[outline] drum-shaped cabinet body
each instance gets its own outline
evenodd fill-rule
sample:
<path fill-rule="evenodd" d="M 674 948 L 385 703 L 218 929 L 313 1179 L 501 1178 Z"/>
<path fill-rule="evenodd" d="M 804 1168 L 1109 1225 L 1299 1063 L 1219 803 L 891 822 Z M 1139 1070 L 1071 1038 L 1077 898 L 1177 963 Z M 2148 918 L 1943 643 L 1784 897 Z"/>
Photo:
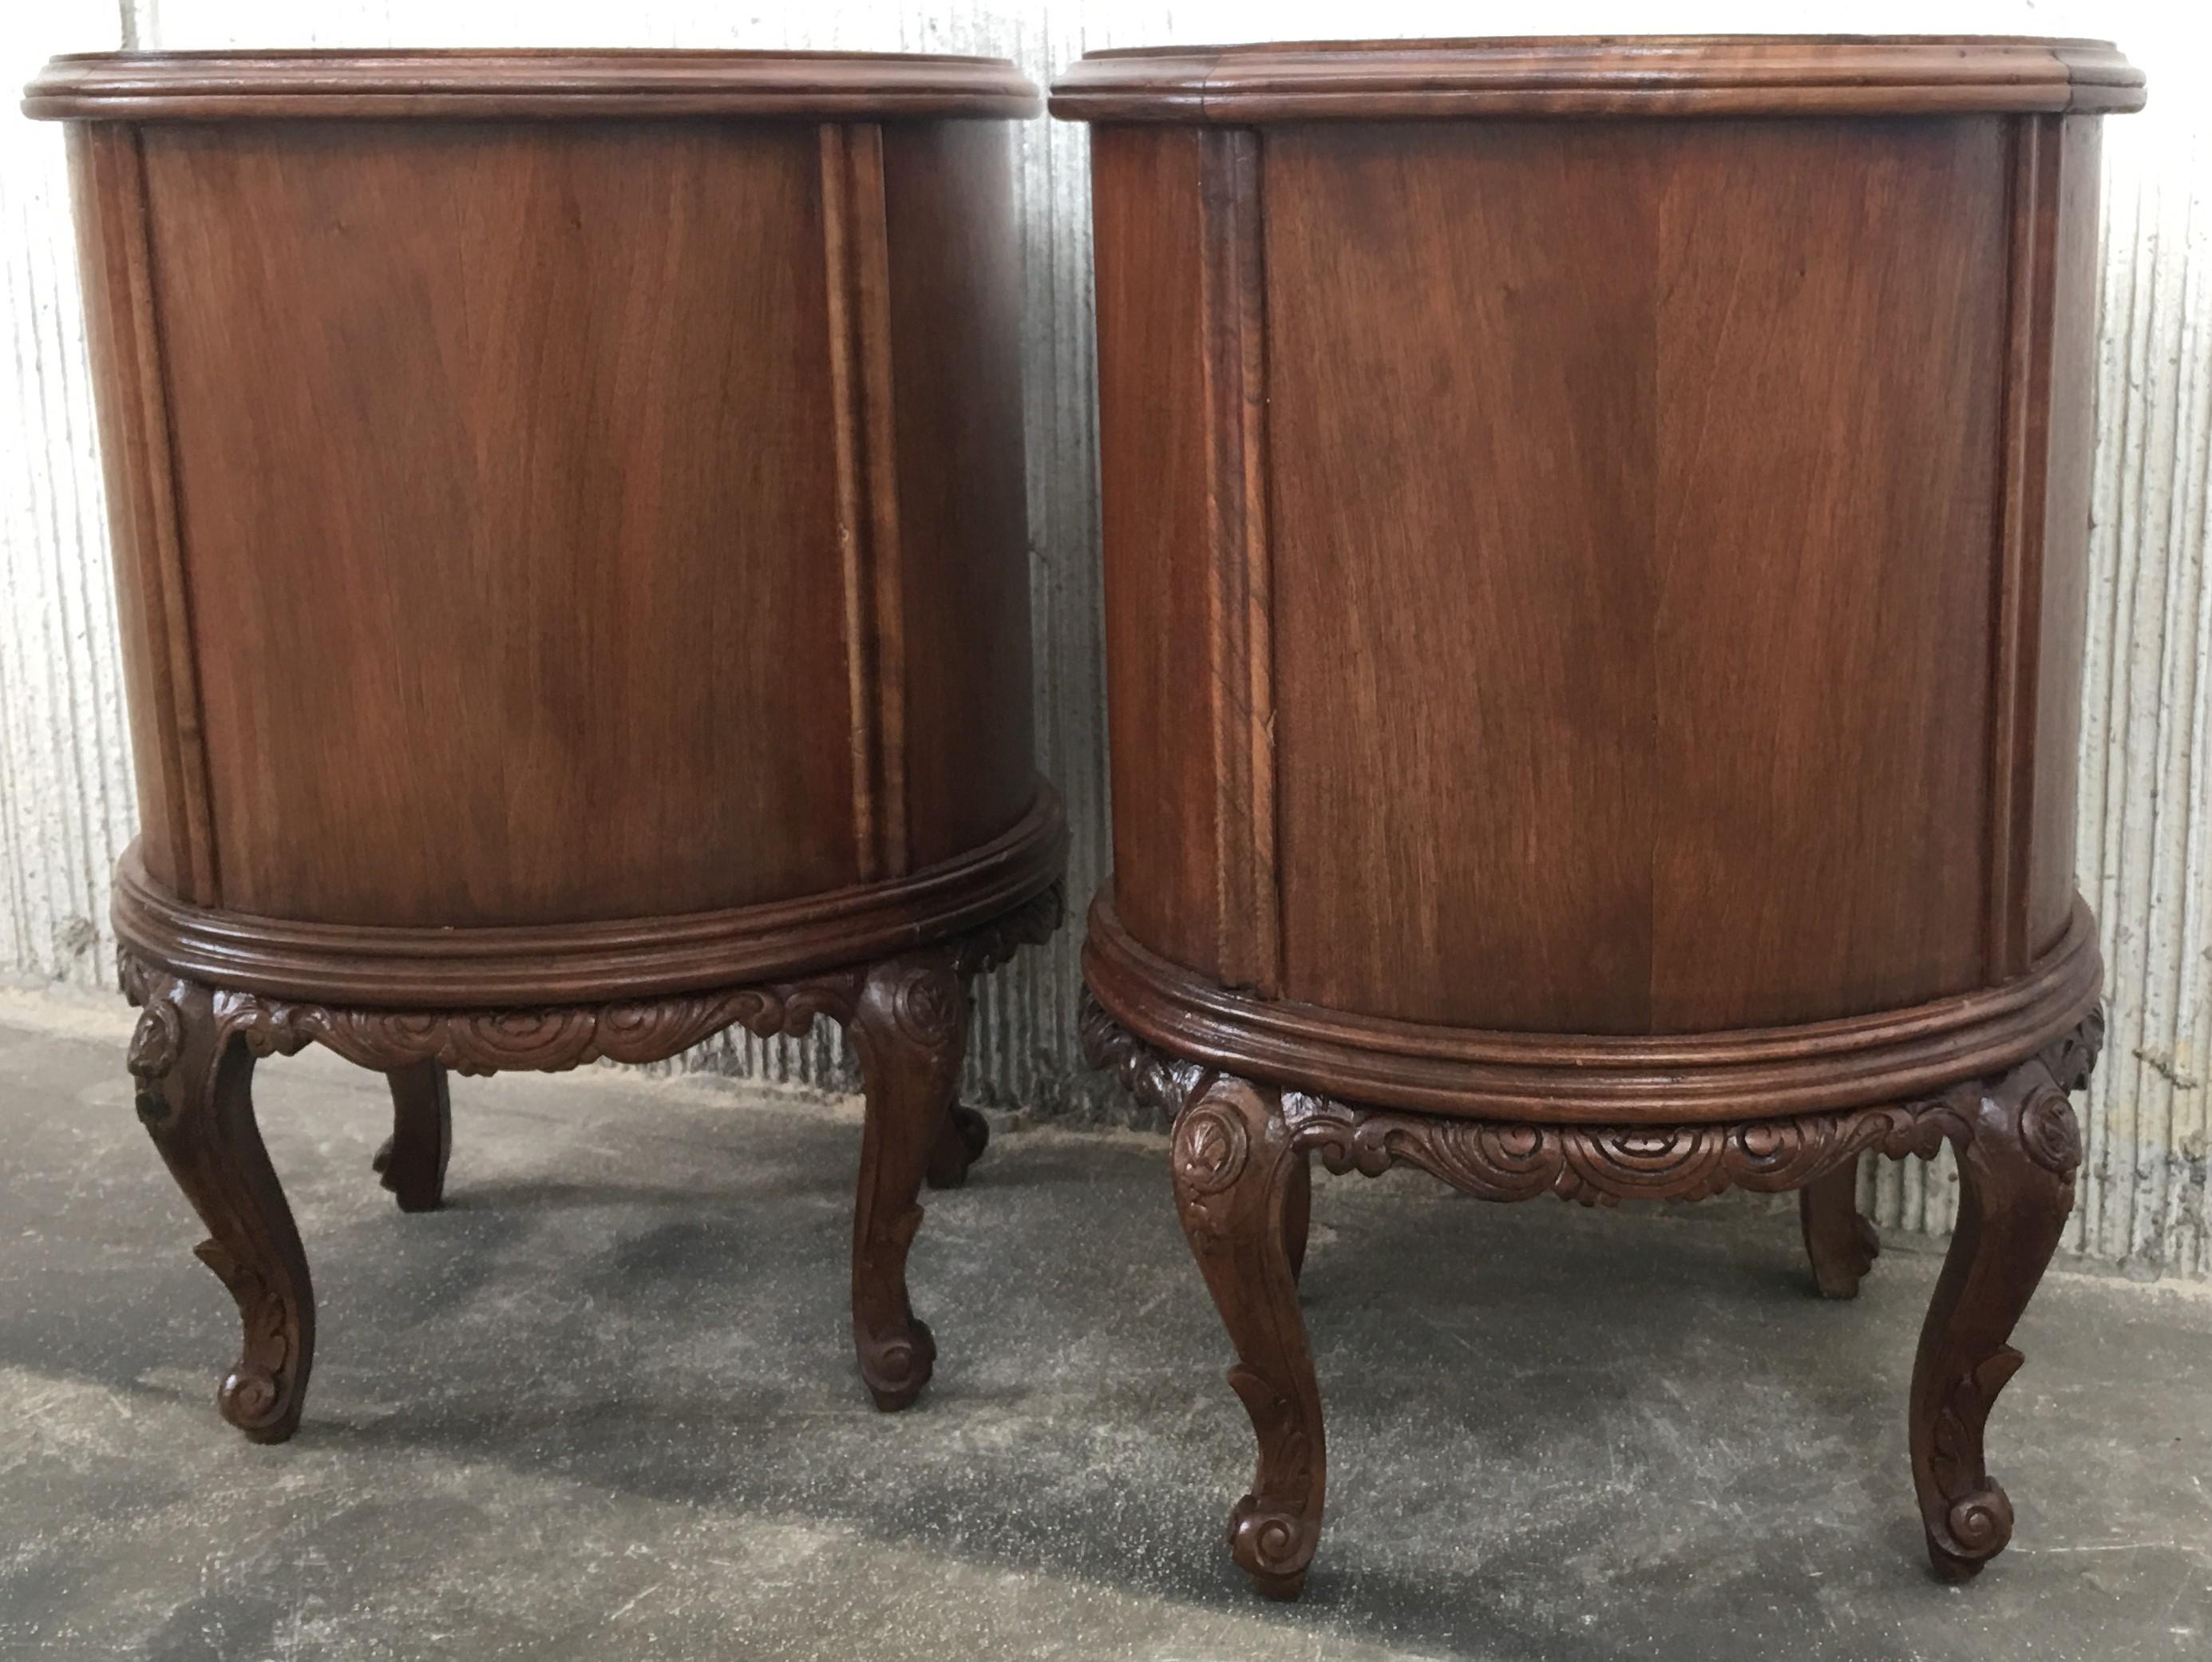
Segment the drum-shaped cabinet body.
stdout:
<path fill-rule="evenodd" d="M 1668 1099 L 1689 1118 L 1780 1112 L 1923 1084 L 1940 1043 L 2002 1064 L 2078 1020 L 2096 995 L 2095 951 L 2073 892 L 2075 758 L 2085 591 L 2099 121 L 2083 110 L 2138 95 L 2045 48 L 1907 46 L 1862 48 L 1664 42 L 1615 54 L 1540 46 L 1091 58 L 1060 89 L 1058 108 L 1093 120 L 1115 873 L 1092 958 L 1099 994 L 1116 1014 L 1223 1062 L 1448 1111 L 1603 1118 L 1620 1111 L 1591 1074 L 1743 1060 L 1718 1034 L 1814 1026 L 1810 1051 L 1858 1057 L 1860 1083 Z M 1291 1062 L 1280 1004 L 1341 1016 Z M 1485 1069 L 1491 1056 L 1562 1073 L 1560 1091 Z M 2026 977 L 2039 989 L 2027 1005 L 1976 998 Z M 1407 1051 L 1473 1065 L 1425 1074 Z"/>
<path fill-rule="evenodd" d="M 261 989 L 308 996 L 483 1002 L 481 972 L 393 985 L 394 930 L 548 930 L 508 962 L 506 997 L 653 991 L 737 979 L 790 921 L 763 909 L 875 886 L 870 926 L 887 941 L 958 924 L 1049 878 L 1052 816 L 1032 768 L 1016 256 L 1006 121 L 1034 96 L 1009 67 L 985 63 L 683 54 L 220 57 L 63 59 L 32 91 L 33 113 L 69 119 L 119 576 L 144 832 L 121 894 L 125 941 Z M 641 956 L 667 963 L 556 978 L 617 921 L 715 918 L 726 957 L 678 964 L 661 924 Z M 198 914 L 243 914 L 362 937 L 352 976 L 246 943 L 250 968 L 219 957 L 240 930 Z M 851 953 L 843 938 L 775 949 L 779 972 Z"/>
<path fill-rule="evenodd" d="M 1091 1047 L 1185 1115 L 1176 1166 L 1201 1259 L 1216 1251 L 1248 1151 L 1319 1151 L 1366 1169 L 1413 1157 L 1479 1192 L 1603 1197 L 1817 1184 L 1823 1286 L 1856 1282 L 1848 1161 L 1860 1149 L 1932 1153 L 1931 1104 L 2028 1065 L 2070 1079 L 2094 1044 L 2100 965 L 2073 876 L 2078 697 L 2085 615 L 2100 114 L 2139 107 L 2142 78 L 2107 46 L 2081 41 L 1715 38 L 1299 46 L 1094 54 L 1055 87 L 1054 113 L 1092 123 L 1115 870 L 1091 914 Z M 1296 1586 L 1319 1502 L 1264 1462 L 1237 1554 L 1275 1592 Z M 1938 1541 L 1939 1564 L 1978 1563 L 1998 1533 L 1974 1522 Z M 2069 1174 L 2079 1153 L 2059 1091 L 2044 1149 Z M 1242 1259 L 1208 1272 L 1249 1306 L 1268 1276 Z M 1245 1355 L 1288 1403 L 1304 1389 Z"/>
<path fill-rule="evenodd" d="M 825 1013 L 854 1023 L 875 1105 L 902 1041 L 868 1042 L 872 975 L 937 1050 L 901 1088 L 942 1117 L 971 974 L 1048 924 L 1063 837 L 1057 805 L 1032 768 L 1018 313 L 1007 119 L 1036 112 L 1036 90 L 999 60 L 736 52 L 109 54 L 56 59 L 27 91 L 27 113 L 67 122 L 114 545 L 143 831 L 118 873 L 114 910 L 131 989 L 149 1008 L 133 1062 L 151 1097 L 212 1095 L 233 1035 L 257 1055 L 317 1039 L 392 1075 L 400 1120 L 386 1172 L 406 1204 L 434 1203 L 444 1169 L 444 1073 L 665 1056 L 733 1021 L 776 1032 Z M 249 1154 L 165 1148 L 225 1248 L 268 1282 L 269 1227 L 225 1240 Z M 878 1398 L 909 1397 L 927 1368 L 899 1292 L 876 1324 Z M 305 1367 L 296 1357 L 223 1402 L 257 1435 L 289 1432 Z"/>

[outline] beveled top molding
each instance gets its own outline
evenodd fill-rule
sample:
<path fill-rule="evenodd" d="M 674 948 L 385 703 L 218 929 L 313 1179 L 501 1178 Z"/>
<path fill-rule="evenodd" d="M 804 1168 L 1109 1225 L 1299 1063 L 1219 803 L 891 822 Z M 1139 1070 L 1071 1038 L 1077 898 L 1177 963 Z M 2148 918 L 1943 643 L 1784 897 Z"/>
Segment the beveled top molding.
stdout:
<path fill-rule="evenodd" d="M 23 113 L 46 119 L 198 120 L 252 119 L 509 119 L 716 117 L 759 119 L 1020 118 L 1040 113 L 1038 91 L 1008 59 L 929 55 L 738 51 L 457 50 L 108 52 L 56 56 L 25 88 Z"/>
<path fill-rule="evenodd" d="M 1291 43 L 1091 52 L 1070 68 L 1052 87 L 1051 113 L 1066 119 L 1246 125 L 1298 120 L 1558 116 L 1799 115 L 1973 113 L 2128 113 L 2145 103 L 2144 76 L 2108 41 L 2024 37 L 1714 35 Z"/>

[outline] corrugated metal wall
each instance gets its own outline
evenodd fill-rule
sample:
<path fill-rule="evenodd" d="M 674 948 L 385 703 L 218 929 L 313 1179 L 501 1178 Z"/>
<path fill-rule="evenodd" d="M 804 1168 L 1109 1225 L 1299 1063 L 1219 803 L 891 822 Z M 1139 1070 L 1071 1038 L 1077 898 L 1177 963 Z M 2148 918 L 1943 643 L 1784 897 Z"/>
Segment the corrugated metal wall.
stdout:
<path fill-rule="evenodd" d="M 2081 18 L 2072 27 L 2119 39 L 2153 81 L 2149 111 L 2106 124 L 2103 298 L 2078 849 L 2081 886 L 2101 920 L 2112 1027 L 2088 1098 L 2087 1164 L 2067 1247 L 2142 1275 L 2212 1276 L 2205 1067 L 2212 1030 L 2212 945 L 2205 839 L 2212 816 L 2212 685 L 2204 672 L 2212 642 L 2212 595 L 2206 587 L 2208 472 L 2212 450 L 2212 136 L 2203 119 L 2204 21 L 2122 9 Z M 1935 1166 L 1885 1166 L 1862 1177 L 1881 1223 L 1938 1233 L 1950 1227 L 1956 1190 L 1948 1160 Z M 2067 25 L 2046 17 L 2032 26 L 2051 32 Z"/>
<path fill-rule="evenodd" d="M 0 970 L 86 983 L 112 983 L 114 966 L 106 927 L 108 869 L 136 825 L 93 414 L 60 144 L 52 129 L 12 118 L 0 116 L 0 292 L 5 295 L 9 389 L 0 399 Z M 113 5 L 99 0 L 67 0 L 0 23 L 5 76 L 34 68 L 48 51 L 115 45 L 118 25 Z"/>
<path fill-rule="evenodd" d="M 1846 31 L 2077 33 L 2117 38 L 2153 78 L 2152 111 L 2108 125 L 2105 310 L 2081 843 L 2084 887 L 2103 919 L 2115 1026 L 2088 1106 L 2089 1160 L 2072 1246 L 2143 1275 L 2212 1275 L 2206 1194 L 2208 1025 L 2207 828 L 2212 825 L 2212 684 L 2203 673 L 2212 629 L 2204 569 L 2212 435 L 2211 155 L 2202 116 L 2207 25 L 2166 6 L 1971 0 L 1943 8 L 1887 1 L 1792 8 L 1795 27 Z M 57 132 L 0 118 L 0 228 L 14 374 L 0 478 L 0 970 L 90 986 L 109 983 L 106 874 L 132 821 L 106 551 Z M 113 46 L 465 44 L 784 46 L 988 52 L 1015 57 L 1038 82 L 1088 48 L 1166 41 L 1382 34 L 1724 30 L 1771 27 L 1772 9 L 1731 0 L 1663 6 L 1601 1 L 1492 5 L 1256 3 L 1064 5 L 1006 0 L 727 9 L 643 0 L 617 10 L 568 0 L 47 0 L 4 24 L 0 73 L 26 76 L 49 51 Z M 1066 792 L 1074 831 L 1071 894 L 1086 896 L 1102 874 L 1105 848 L 1086 151 L 1083 129 L 1037 121 L 1022 130 L 1018 164 L 1028 289 L 1026 387 L 1041 761 Z M 1073 1039 L 1078 928 L 1051 953 L 1028 956 L 987 993 L 970 1070 L 977 1094 L 1058 1115 L 1120 1117 L 1124 1105 L 1079 1069 Z M 850 1078 L 833 1037 L 805 1044 L 711 1045 L 685 1064 L 836 1085 Z M 1948 1228 L 1954 1190 L 1946 1166 L 1869 1171 L 1874 1210 L 1893 1229 Z"/>

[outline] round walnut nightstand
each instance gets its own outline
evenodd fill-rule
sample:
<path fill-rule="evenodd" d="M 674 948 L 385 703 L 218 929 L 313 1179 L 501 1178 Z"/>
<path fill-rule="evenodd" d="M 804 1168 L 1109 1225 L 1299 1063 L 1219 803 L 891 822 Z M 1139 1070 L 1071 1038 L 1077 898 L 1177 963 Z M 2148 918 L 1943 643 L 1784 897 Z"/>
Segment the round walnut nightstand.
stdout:
<path fill-rule="evenodd" d="M 1875 1245 L 1852 1200 L 1856 1158 L 1959 1151 L 1960 1217 L 1921 1343 L 1910 1409 L 1913 1476 L 1936 1570 L 1966 1577 L 2009 1538 L 2010 1503 L 1983 1462 L 1983 1422 L 2019 1358 L 2006 1341 L 2061 1235 L 2081 1145 L 2066 1093 L 2084 1082 L 2099 1038 L 2100 958 L 2072 874 L 2097 257 L 2098 117 L 2140 107 L 2143 80 L 2109 46 L 2074 40 L 1707 38 L 1283 46 L 1092 55 L 1056 86 L 1053 109 L 1092 131 L 1115 874 L 1090 913 L 1091 1054 L 1176 1116 L 1173 1175 L 1185 1228 L 1241 1359 L 1231 1379 L 1259 1434 L 1258 1475 L 1232 1517 L 1232 1551 L 1264 1592 L 1295 1594 L 1315 1551 L 1323 1503 L 1322 1414 L 1297 1303 L 1310 1157 L 1368 1172 L 1407 1160 L 1477 1196 L 1611 1200 L 1797 1189 L 1820 1289 L 1848 1297 Z"/>
<path fill-rule="evenodd" d="M 405 1208 L 439 1202 L 448 1146 L 446 1075 L 665 1058 L 735 1023 L 769 1035 L 831 1016 L 852 1034 L 868 1094 L 854 1239 L 853 1322 L 862 1375 L 880 1406 L 902 1407 L 927 1380 L 934 1348 L 904 1289 L 921 1182 L 957 1183 L 984 1141 L 984 1122 L 954 1102 L 973 976 L 1053 928 L 1064 835 L 1057 801 L 1032 770 L 1016 259 L 1006 120 L 1036 113 L 1035 89 L 998 60 L 805 54 L 524 52 L 102 55 L 56 59 L 28 89 L 27 112 L 68 122 L 125 644 L 143 832 L 118 873 L 113 912 L 142 1020 L 130 1052 L 142 1117 L 212 1237 L 199 1251 L 238 1300 L 245 1341 L 220 1407 L 250 1438 L 278 1440 L 295 1428 L 313 1351 L 313 1305 L 301 1240 L 257 1131 L 247 1089 L 255 1057 L 319 1043 L 391 1077 L 396 1128 L 379 1166 Z"/>

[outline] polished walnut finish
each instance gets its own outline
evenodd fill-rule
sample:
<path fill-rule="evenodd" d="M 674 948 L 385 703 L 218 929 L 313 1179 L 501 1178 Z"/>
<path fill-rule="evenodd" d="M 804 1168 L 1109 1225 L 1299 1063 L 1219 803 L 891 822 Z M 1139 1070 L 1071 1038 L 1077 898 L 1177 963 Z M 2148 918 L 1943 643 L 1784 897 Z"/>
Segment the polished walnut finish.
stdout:
<path fill-rule="evenodd" d="M 665 1059 L 728 1026 L 796 1033 L 823 1014 L 848 1028 L 868 1093 L 854 1231 L 853 1313 L 861 1373 L 880 1406 L 902 1407 L 927 1380 L 934 1347 L 904 1288 L 921 1183 L 957 1184 L 983 1145 L 984 1122 L 953 1101 L 974 977 L 1054 925 L 1063 833 L 1057 801 L 1033 772 L 1010 117 L 1035 113 L 1035 89 L 998 60 L 728 52 L 115 53 L 55 60 L 27 94 L 29 113 L 68 121 L 137 756 L 142 829 L 115 885 L 126 989 L 144 1009 L 131 1056 L 142 1117 L 212 1238 L 200 1251 L 239 1302 L 246 1344 L 220 1396 L 225 1416 L 263 1441 L 296 1426 L 313 1350 L 313 1306 L 301 1241 L 257 1132 L 247 1087 L 255 1057 L 319 1043 L 390 1079 L 394 1123 L 376 1167 L 404 1209 L 438 1205 L 452 1141 L 447 1075 Z"/>
<path fill-rule="evenodd" d="M 1962 1578 L 2005 1544 L 2010 1507 L 1981 1461 L 1982 1420 L 2017 1359 L 2006 1338 L 2059 1237 L 2081 1148 L 2067 1099 L 2094 1057 L 2102 966 L 2072 872 L 2095 279 L 2098 114 L 2140 107 L 2142 78 L 2107 46 L 2079 40 L 1676 39 L 1296 46 L 1093 54 L 1054 88 L 1054 110 L 1092 131 L 1115 874 L 1091 910 L 1089 1048 L 1176 1115 L 1175 1179 L 1187 1231 L 1237 1347 L 1261 1468 L 1231 1527 L 1236 1558 L 1268 1592 L 1297 1592 L 1318 1537 L 1324 1471 L 1319 1403 L 1295 1298 L 1309 1160 L 1365 1172 L 1404 1159 L 1489 1198 L 1698 1196 L 1724 1186 L 1796 1190 L 1820 1289 L 1849 1297 L 1877 1248 L 1852 1202 L 1856 1156 L 1960 1151 L 1961 1219 L 1923 1342 L 1911 1406 L 1913 1468 L 1937 1570 Z"/>

